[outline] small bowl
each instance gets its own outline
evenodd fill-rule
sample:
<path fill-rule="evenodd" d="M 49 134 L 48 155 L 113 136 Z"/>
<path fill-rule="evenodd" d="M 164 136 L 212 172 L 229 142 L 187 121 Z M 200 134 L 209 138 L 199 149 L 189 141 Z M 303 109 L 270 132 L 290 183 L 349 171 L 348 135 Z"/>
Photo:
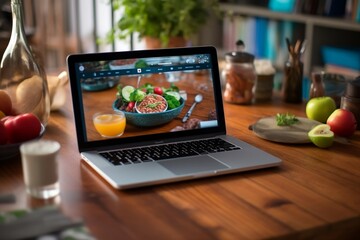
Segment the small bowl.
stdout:
<path fill-rule="evenodd" d="M 10 144 L 0 145 L 0 160 L 6 160 L 17 157 L 20 153 L 20 145 L 24 143 L 28 141 L 25 141 L 25 142 L 17 143 Z M 29 141 L 31 141 L 41 138 L 45 132 L 45 128 L 44 125 L 41 125 L 41 130 L 39 135 L 37 138 L 30 140 Z"/>
<path fill-rule="evenodd" d="M 109 63 L 109 68 L 112 70 L 119 70 L 130 69 L 134 69 L 135 67 L 135 61 L 130 62 L 122 60 L 115 60 Z"/>
<path fill-rule="evenodd" d="M 119 99 L 115 100 L 113 104 L 113 108 L 115 111 L 119 111 L 124 112 L 124 113 L 126 117 L 127 123 L 140 127 L 149 127 L 158 126 L 169 122 L 179 115 L 184 107 L 185 103 L 184 99 L 182 97 L 180 100 L 180 106 L 174 109 L 163 111 L 165 112 L 153 113 L 149 113 L 145 114 L 134 112 L 130 112 L 122 111 L 117 108 L 119 100 Z"/>
<path fill-rule="evenodd" d="M 168 106 L 167 102 L 164 97 L 161 96 L 156 94 L 150 94 L 146 96 L 145 97 L 141 102 L 137 101 L 135 105 L 135 110 L 138 112 L 136 113 L 144 114 L 159 113 L 164 112 L 167 110 Z M 144 107 L 145 104 L 145 106 L 149 105 L 147 102 L 147 101 L 152 98 L 153 99 L 155 98 L 157 102 L 156 103 L 156 104 L 160 102 L 163 103 L 161 108 L 159 109 L 158 110 L 154 104 L 153 108 L 148 107 Z"/>
<path fill-rule="evenodd" d="M 118 83 L 119 82 L 119 78 L 107 77 L 109 78 L 89 78 L 82 81 L 81 84 L 82 89 L 88 91 L 100 91 L 108 89 L 115 87 Z"/>

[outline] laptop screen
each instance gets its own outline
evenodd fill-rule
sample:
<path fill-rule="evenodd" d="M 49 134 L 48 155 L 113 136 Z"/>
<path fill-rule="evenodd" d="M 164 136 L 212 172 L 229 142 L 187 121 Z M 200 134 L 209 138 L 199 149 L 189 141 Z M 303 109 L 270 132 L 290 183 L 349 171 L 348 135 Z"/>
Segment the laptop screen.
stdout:
<path fill-rule="evenodd" d="M 137 51 L 127 52 L 71 55 L 68 59 L 68 63 L 71 85 L 78 140 L 80 145 L 91 147 L 93 142 L 98 145 L 133 143 L 139 141 L 158 140 L 220 131 L 225 131 L 217 57 L 213 47 L 199 47 L 197 48 Z"/>

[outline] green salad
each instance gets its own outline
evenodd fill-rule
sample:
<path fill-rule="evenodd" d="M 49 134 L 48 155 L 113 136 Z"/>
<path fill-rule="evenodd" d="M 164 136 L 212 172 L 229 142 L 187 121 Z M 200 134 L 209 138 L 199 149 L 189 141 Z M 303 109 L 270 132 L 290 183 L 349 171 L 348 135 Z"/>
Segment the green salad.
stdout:
<path fill-rule="evenodd" d="M 158 86 L 154 86 L 149 83 L 147 83 L 138 88 L 133 87 L 135 86 L 128 85 L 124 86 L 118 85 L 117 89 L 118 89 L 116 96 L 119 100 L 116 107 L 123 111 L 131 112 L 135 112 L 135 102 L 141 102 L 147 95 L 152 94 L 156 94 L 164 97 L 168 105 L 168 110 L 174 109 L 180 106 L 180 101 L 181 97 L 179 92 L 179 88 L 172 83 L 169 88 L 166 88 Z"/>

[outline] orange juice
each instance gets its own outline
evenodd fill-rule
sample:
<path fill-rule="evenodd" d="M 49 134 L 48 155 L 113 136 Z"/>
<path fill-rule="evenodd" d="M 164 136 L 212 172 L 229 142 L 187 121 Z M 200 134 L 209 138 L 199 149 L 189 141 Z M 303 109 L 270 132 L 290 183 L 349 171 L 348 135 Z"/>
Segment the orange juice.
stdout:
<path fill-rule="evenodd" d="M 106 137 L 118 137 L 122 135 L 125 129 L 126 124 L 126 120 L 125 115 L 121 112 L 116 112 L 112 113 L 98 113 L 94 115 L 93 120 L 94 125 L 96 130 L 98 131 L 101 136 Z"/>

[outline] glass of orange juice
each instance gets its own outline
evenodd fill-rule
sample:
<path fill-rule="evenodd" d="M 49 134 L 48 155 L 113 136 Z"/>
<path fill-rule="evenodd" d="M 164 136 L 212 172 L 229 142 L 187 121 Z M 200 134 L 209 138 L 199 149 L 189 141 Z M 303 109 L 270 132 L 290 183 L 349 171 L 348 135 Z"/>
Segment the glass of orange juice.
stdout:
<path fill-rule="evenodd" d="M 118 137 L 122 135 L 124 132 L 126 125 L 126 118 L 123 112 L 117 111 L 114 111 L 110 112 L 101 112 L 94 114 L 93 119 L 93 123 L 95 127 L 95 128 L 101 136 L 108 138 Z"/>

